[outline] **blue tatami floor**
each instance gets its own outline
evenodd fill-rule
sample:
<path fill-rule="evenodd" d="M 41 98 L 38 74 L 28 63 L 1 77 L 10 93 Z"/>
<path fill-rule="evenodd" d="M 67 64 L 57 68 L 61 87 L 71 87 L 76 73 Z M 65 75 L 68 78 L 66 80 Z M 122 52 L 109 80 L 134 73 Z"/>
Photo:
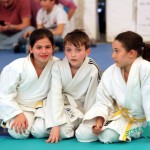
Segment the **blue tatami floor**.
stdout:
<path fill-rule="evenodd" d="M 91 52 L 90 57 L 94 59 L 98 64 L 102 70 L 104 70 L 112 64 L 113 64 L 113 61 L 111 57 L 112 51 L 111 44 L 97 44 L 97 46 L 95 47 L 91 47 Z M 28 54 L 22 53 L 16 53 L 18 54 L 11 52 L 13 51 L 0 51 L 0 71 L 1 71 L 3 67 L 12 61 L 16 59 L 22 57 L 24 57 Z M 54 55 L 60 58 L 63 58 L 64 57 L 64 53 L 62 52 L 56 52 Z"/>
<path fill-rule="evenodd" d="M 131 142 L 124 142 L 109 144 L 105 144 L 98 142 L 86 143 L 82 143 L 78 142 L 75 138 L 64 140 L 63 140 L 56 144 L 45 143 L 45 139 L 37 139 L 31 138 L 24 140 L 17 140 L 7 136 L 0 136 L 0 149 L 9 150 L 13 149 L 16 150 L 136 150 L 149 150 L 150 148 L 150 139 L 145 138 L 137 139 L 139 140 L 134 140 Z"/>

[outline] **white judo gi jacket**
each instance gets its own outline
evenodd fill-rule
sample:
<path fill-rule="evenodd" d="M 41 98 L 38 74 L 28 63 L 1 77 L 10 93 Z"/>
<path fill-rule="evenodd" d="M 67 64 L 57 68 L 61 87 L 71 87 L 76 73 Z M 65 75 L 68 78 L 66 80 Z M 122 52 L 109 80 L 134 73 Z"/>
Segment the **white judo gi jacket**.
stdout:
<path fill-rule="evenodd" d="M 51 58 L 46 65 L 39 78 L 38 77 L 35 69 L 31 61 L 30 56 L 29 54 L 26 58 L 21 58 L 14 61 L 5 67 L 2 72 L 0 78 L 0 118 L 5 122 L 14 117 L 25 110 L 26 111 L 31 111 L 35 112 L 35 108 L 39 107 L 42 103 L 47 97 L 49 89 L 50 89 L 51 69 L 52 64 L 59 58 L 54 57 Z"/>
<path fill-rule="evenodd" d="M 92 59 L 88 57 L 87 56 L 85 60 L 73 78 L 72 75 L 68 60 L 65 58 L 61 61 L 55 62 L 52 68 L 52 72 L 51 87 L 50 91 L 48 95 L 46 107 L 46 127 L 48 128 L 56 126 L 66 124 L 68 119 L 72 122 L 79 118 L 83 118 L 84 113 L 88 111 L 91 107 L 95 101 L 95 95 L 99 81 L 101 77 L 100 71 L 98 67 Z"/>
<path fill-rule="evenodd" d="M 96 99 L 96 103 L 93 106 L 85 115 L 85 116 L 82 122 L 87 124 L 94 120 L 97 116 L 101 116 L 106 120 L 102 129 L 105 130 L 103 129 L 109 128 L 114 130 L 118 133 L 120 134 L 119 140 L 126 141 L 126 139 L 131 139 L 130 136 L 129 131 L 130 131 L 139 127 L 144 126 L 146 121 L 150 121 L 150 62 L 146 61 L 142 57 L 138 57 L 134 62 L 131 67 L 129 74 L 127 83 L 125 82 L 121 69 L 114 64 L 115 65 L 110 66 L 104 73 L 102 77 L 102 79 L 98 87 Z M 138 133 L 141 134 L 142 131 Z"/>

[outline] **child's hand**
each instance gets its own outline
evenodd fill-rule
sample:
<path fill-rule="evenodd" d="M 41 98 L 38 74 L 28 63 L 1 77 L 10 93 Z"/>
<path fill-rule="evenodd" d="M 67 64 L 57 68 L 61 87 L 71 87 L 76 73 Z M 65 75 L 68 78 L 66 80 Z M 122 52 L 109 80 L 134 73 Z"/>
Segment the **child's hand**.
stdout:
<path fill-rule="evenodd" d="M 27 130 L 28 125 L 28 121 L 25 116 L 24 113 L 21 113 L 17 115 L 14 120 L 12 124 L 11 125 L 11 129 L 13 129 L 14 128 L 16 133 L 18 133 L 19 131 L 20 134 L 25 133 L 26 128 Z"/>
<path fill-rule="evenodd" d="M 97 135 L 98 135 L 102 132 L 101 128 L 103 127 L 104 119 L 103 117 L 98 117 L 95 125 L 94 125 L 92 129 L 94 134 Z"/>
<path fill-rule="evenodd" d="M 51 129 L 49 137 L 46 141 L 47 143 L 51 142 L 49 143 L 58 143 L 58 142 L 60 139 L 59 135 L 60 129 L 60 128 L 61 127 L 57 126 L 55 127 L 54 127 Z"/>
<path fill-rule="evenodd" d="M 4 32 L 7 31 L 7 26 L 5 25 L 6 26 L 1 26 L 0 24 L 0 32 Z"/>

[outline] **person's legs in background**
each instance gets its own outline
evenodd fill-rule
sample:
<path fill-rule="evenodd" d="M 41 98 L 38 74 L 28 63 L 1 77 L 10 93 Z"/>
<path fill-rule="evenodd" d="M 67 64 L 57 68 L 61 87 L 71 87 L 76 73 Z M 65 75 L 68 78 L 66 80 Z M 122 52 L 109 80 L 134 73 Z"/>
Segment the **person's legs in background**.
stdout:
<path fill-rule="evenodd" d="M 63 38 L 62 37 L 58 35 L 54 35 L 55 46 L 58 47 L 59 47 L 59 51 L 63 51 L 64 47 L 63 46 Z"/>
<path fill-rule="evenodd" d="M 8 36 L 2 33 L 0 33 L 0 50 L 9 50 L 14 49 L 15 51 L 15 45 L 17 50 L 17 45 L 19 45 L 18 47 L 18 51 L 16 52 L 19 52 L 19 48 L 23 45 L 26 45 L 27 42 L 24 38 L 23 40 L 23 36 L 25 32 L 34 30 L 35 28 L 31 26 L 28 27 L 21 31 L 11 36 Z"/>

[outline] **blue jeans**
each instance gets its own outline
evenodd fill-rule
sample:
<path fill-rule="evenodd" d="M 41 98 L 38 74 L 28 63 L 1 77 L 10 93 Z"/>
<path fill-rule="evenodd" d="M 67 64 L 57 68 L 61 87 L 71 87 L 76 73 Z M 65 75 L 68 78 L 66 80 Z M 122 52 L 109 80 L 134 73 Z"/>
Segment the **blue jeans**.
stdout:
<path fill-rule="evenodd" d="M 14 44 L 19 43 L 22 38 L 23 40 L 23 36 L 25 32 L 34 30 L 35 28 L 31 26 L 28 27 L 24 29 L 19 32 L 18 32 L 15 34 L 11 36 L 8 36 L 2 33 L 0 33 L 0 50 L 8 50 L 12 49 Z"/>

